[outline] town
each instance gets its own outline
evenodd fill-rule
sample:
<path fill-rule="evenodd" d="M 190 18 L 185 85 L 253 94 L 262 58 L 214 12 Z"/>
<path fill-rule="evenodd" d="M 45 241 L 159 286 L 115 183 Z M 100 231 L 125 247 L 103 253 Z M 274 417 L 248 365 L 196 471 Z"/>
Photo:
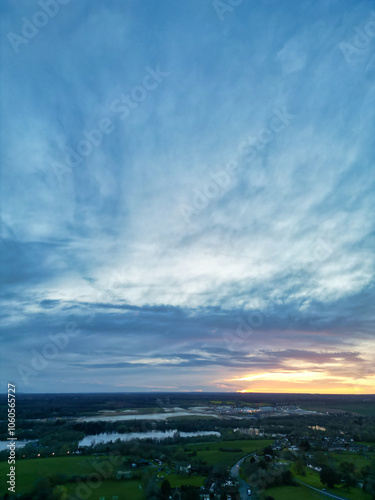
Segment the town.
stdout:
<path fill-rule="evenodd" d="M 162 398 L 152 395 L 75 396 L 51 395 L 20 397 L 16 457 L 18 480 L 17 496 L 3 488 L 0 492 L 4 499 L 38 500 L 42 490 L 44 499 L 147 500 L 214 500 L 269 500 L 326 498 L 372 500 L 375 496 L 375 397 L 349 397 L 328 403 L 324 398 L 313 397 L 302 403 L 297 396 L 288 395 L 283 402 L 279 397 L 230 394 L 222 395 L 183 395 L 171 394 Z M 6 467 L 7 450 L 0 448 L 0 471 Z M 43 419 L 40 414 L 41 402 L 47 410 Z"/>

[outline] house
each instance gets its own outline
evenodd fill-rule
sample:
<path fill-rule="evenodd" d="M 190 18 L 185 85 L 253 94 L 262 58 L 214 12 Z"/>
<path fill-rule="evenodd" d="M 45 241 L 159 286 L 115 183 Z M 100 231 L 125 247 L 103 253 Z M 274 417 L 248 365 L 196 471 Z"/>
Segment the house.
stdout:
<path fill-rule="evenodd" d="M 181 498 L 181 493 L 179 491 L 177 487 L 171 492 L 171 494 L 170 498 L 172 498 L 172 500 L 181 500 L 182 496 Z"/>
<path fill-rule="evenodd" d="M 190 473 L 192 468 L 190 464 L 187 466 L 180 466 L 180 470 L 181 472 Z"/>
<path fill-rule="evenodd" d="M 117 471 L 116 474 L 116 478 L 119 479 L 130 479 L 134 476 L 133 475 L 131 471 Z"/>

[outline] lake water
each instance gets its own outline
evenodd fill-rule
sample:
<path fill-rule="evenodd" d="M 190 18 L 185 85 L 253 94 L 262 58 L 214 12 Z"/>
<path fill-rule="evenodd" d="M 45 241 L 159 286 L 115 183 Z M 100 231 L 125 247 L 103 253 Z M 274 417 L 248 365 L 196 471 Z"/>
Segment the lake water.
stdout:
<path fill-rule="evenodd" d="M 36 442 L 35 440 L 33 441 L 16 441 L 16 448 L 20 448 L 26 445 L 27 444 L 34 442 Z M 9 449 L 7 446 L 10 442 L 11 441 L 0 441 L 0 451 L 3 451 Z"/>
<path fill-rule="evenodd" d="M 209 416 L 218 418 L 218 415 L 214 414 L 193 412 L 168 412 L 164 413 L 141 414 L 125 415 L 109 415 L 86 417 L 82 417 L 75 419 L 79 422 L 107 421 L 117 421 L 140 420 L 164 420 L 168 418 L 174 417 L 197 416 Z"/>
<path fill-rule="evenodd" d="M 169 430 L 167 431 L 153 431 L 136 433 L 103 433 L 96 435 L 91 435 L 87 436 L 79 442 L 79 446 L 90 446 L 94 443 L 95 444 L 114 442 L 118 439 L 122 441 L 128 441 L 146 439 L 160 440 L 173 437 L 178 430 Z M 211 436 L 221 437 L 221 433 L 214 431 L 198 431 L 196 432 L 179 432 L 180 437 Z"/>

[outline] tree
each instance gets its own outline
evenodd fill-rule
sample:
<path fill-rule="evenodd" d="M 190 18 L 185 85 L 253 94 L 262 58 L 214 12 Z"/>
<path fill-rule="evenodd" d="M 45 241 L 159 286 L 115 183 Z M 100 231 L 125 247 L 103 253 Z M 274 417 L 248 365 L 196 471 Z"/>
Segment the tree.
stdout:
<path fill-rule="evenodd" d="M 318 451 L 313 454 L 313 464 L 318 466 L 321 467 L 327 465 L 328 461 L 328 459 L 325 453 L 321 451 Z"/>
<path fill-rule="evenodd" d="M 286 450 L 282 452 L 282 457 L 287 460 L 293 460 L 295 457 L 294 453 L 293 453 L 288 449 L 286 449 Z"/>
<path fill-rule="evenodd" d="M 329 466 L 324 466 L 320 472 L 320 480 L 323 484 L 327 484 L 328 488 L 333 488 L 335 484 L 339 484 L 340 482 L 340 476 L 336 470 Z"/>
<path fill-rule="evenodd" d="M 301 457 L 298 457 L 295 462 L 295 467 L 296 473 L 300 475 L 305 476 L 306 474 L 304 463 Z"/>
<path fill-rule="evenodd" d="M 182 498 L 184 500 L 199 500 L 200 496 L 199 495 L 199 489 L 195 487 L 188 485 L 183 485 L 181 486 Z"/>
<path fill-rule="evenodd" d="M 339 468 L 346 487 L 347 487 L 349 491 L 351 486 L 352 487 L 356 486 L 357 482 L 357 481 L 354 475 L 355 470 L 355 466 L 354 463 L 345 461 L 345 462 L 340 463 Z"/>
<path fill-rule="evenodd" d="M 282 483 L 286 485 L 290 485 L 293 484 L 293 476 L 290 470 L 287 470 L 282 472 Z"/>
<path fill-rule="evenodd" d="M 368 476 L 365 480 L 363 486 L 363 491 L 373 495 L 373 499 L 375 496 L 375 477 Z"/>
<path fill-rule="evenodd" d="M 170 482 L 166 479 L 163 482 L 162 481 L 160 493 L 161 491 L 161 498 L 162 500 L 167 499 L 165 500 L 169 499 L 169 497 L 171 493 L 171 487 Z"/>
<path fill-rule="evenodd" d="M 68 497 L 67 490 L 64 486 L 60 485 L 56 485 L 53 490 L 52 495 L 53 500 L 66 500 Z"/>
<path fill-rule="evenodd" d="M 259 468 L 261 468 L 265 470 L 267 469 L 267 462 L 266 464 L 265 460 L 260 460 L 258 464 Z"/>
<path fill-rule="evenodd" d="M 228 470 L 226 466 L 222 464 L 216 464 L 213 469 L 213 473 L 215 477 L 221 479 L 225 478 L 228 474 Z"/>
<path fill-rule="evenodd" d="M 33 490 L 32 495 L 32 499 L 35 500 L 50 500 L 52 497 L 52 491 L 50 481 L 46 478 L 41 478 L 36 481 Z"/>
<path fill-rule="evenodd" d="M 274 451 L 272 447 L 270 446 L 266 446 L 268 447 L 264 448 L 263 453 L 265 455 L 275 456 L 274 455 Z"/>
<path fill-rule="evenodd" d="M 355 467 L 354 463 L 345 461 L 343 462 L 341 462 L 339 466 L 340 470 L 340 471 L 343 475 L 350 474 L 354 473 L 355 469 Z"/>
<path fill-rule="evenodd" d="M 348 474 L 344 476 L 343 477 L 345 486 L 347 487 L 348 491 L 350 491 L 350 487 L 355 487 L 357 484 L 357 480 L 353 474 Z"/>
<path fill-rule="evenodd" d="M 310 450 L 310 444 L 308 440 L 306 439 L 300 442 L 299 446 L 302 450 L 306 452 Z"/>

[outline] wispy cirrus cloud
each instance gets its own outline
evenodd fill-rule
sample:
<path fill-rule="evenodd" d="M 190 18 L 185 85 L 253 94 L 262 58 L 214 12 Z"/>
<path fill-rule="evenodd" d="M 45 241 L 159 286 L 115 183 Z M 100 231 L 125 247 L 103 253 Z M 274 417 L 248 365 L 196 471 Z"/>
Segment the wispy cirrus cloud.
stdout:
<path fill-rule="evenodd" d="M 211 3 L 196 1 L 184 5 L 171 2 L 146 8 L 137 2 L 107 6 L 96 0 L 84 6 L 71 2 L 16 54 L 10 45 L 2 44 L 2 57 L 8 71 L 1 75 L 4 103 L 2 190 L 1 267 L 4 330 L 0 341 L 8 353 L 16 349 L 20 365 L 30 362 L 32 350 L 40 351 L 69 322 L 75 322 L 80 330 L 33 381 L 33 390 L 136 390 L 141 387 L 170 388 L 171 372 L 176 389 L 244 390 L 250 376 L 253 389 L 292 389 L 291 373 L 319 373 L 314 381 L 301 378 L 297 388 L 315 390 L 324 385 L 338 391 L 353 390 L 349 375 L 364 379 L 358 390 L 370 391 L 368 368 L 373 360 L 374 239 L 373 102 L 371 71 L 371 43 L 367 48 L 365 65 L 348 65 L 340 47 L 358 25 L 363 27 L 371 11 L 370 1 L 337 3 L 303 1 L 285 10 L 281 4 L 243 4 L 220 24 Z M 51 163 L 65 158 L 68 148 L 74 148 L 106 116 L 117 125 L 88 156 L 59 182 Z M 110 104 L 142 84 L 146 67 L 158 67 L 169 76 L 121 121 Z M 180 211 L 182 205 L 192 205 L 197 192 L 212 192 L 213 174 L 227 169 L 236 162 L 228 188 L 218 190 L 203 210 L 194 210 L 188 224 Z M 34 15 L 38 2 L 4 3 L 4 34 L 20 29 L 20 18 Z M 276 108 L 293 116 L 283 130 L 263 142 Z M 254 312 L 262 316 L 262 324 L 246 336 L 239 337 L 239 317 L 244 321 Z M 16 367 L 6 366 L 16 380 L 21 378 Z M 271 377 L 283 372 L 284 386 Z M 228 338 L 241 339 L 235 345 Z"/>

